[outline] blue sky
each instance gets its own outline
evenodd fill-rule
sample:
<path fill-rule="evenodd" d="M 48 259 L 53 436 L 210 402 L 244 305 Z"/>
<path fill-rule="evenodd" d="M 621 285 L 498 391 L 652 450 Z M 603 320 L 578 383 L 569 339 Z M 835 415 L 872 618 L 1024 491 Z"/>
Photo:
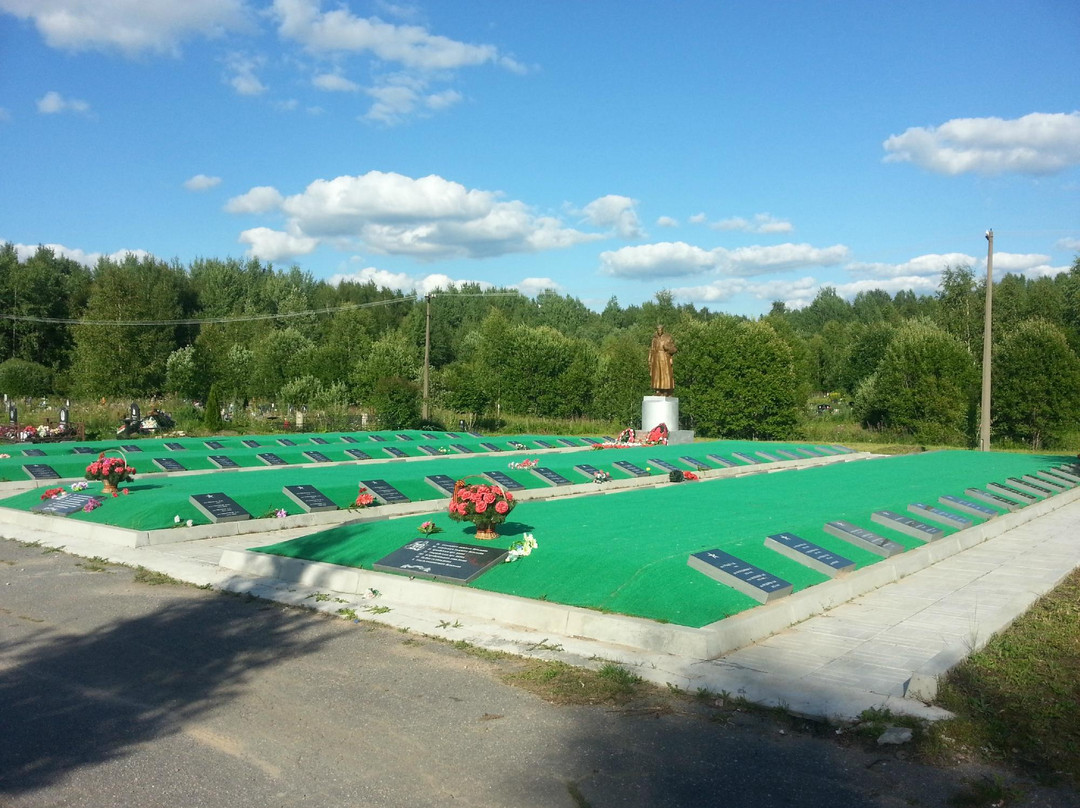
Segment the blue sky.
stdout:
<path fill-rule="evenodd" d="M 945 265 L 966 264 L 985 272 L 986 228 L 995 230 L 995 269 L 1036 276 L 1066 271 L 1080 250 L 1080 8 L 1073 0 L 1016 2 L 625 2 L 551 3 L 486 0 L 413 4 L 354 0 L 0 0 L 0 237 L 27 253 L 41 243 L 90 264 L 99 256 L 142 250 L 165 260 L 253 256 L 327 279 L 350 277 L 420 292 L 461 280 L 515 287 L 530 295 L 549 287 L 601 309 L 612 295 L 626 306 L 670 289 L 679 300 L 751 316 L 767 312 L 774 299 L 805 306 L 825 284 L 849 298 L 864 288 L 933 293 Z"/>

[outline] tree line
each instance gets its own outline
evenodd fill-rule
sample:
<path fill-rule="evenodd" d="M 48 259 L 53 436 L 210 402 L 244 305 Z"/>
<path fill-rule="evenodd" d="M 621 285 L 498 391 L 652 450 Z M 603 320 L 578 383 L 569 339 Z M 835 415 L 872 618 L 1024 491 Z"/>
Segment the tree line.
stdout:
<path fill-rule="evenodd" d="M 640 417 L 641 397 L 650 393 L 646 357 L 651 333 L 660 322 L 676 339 L 675 378 L 684 424 L 702 436 L 795 438 L 813 396 L 825 393 L 850 402 L 860 423 L 927 442 L 961 444 L 975 440 L 986 282 L 963 266 L 944 268 L 936 295 L 864 291 L 849 302 L 825 286 L 810 305 L 793 311 L 779 303 L 757 320 L 718 313 L 675 302 L 665 290 L 646 303 L 622 307 L 614 296 L 599 313 L 571 297 L 547 291 L 531 299 L 512 290 L 466 286 L 437 292 L 431 297 L 430 402 L 446 410 L 495 420 L 507 415 L 600 419 L 630 426 Z M 0 326 L 0 391 L 17 396 L 59 394 L 92 398 L 173 395 L 193 400 L 275 404 L 319 410 L 360 406 L 388 420 L 418 418 L 428 301 L 371 283 L 328 284 L 295 267 L 285 270 L 255 260 L 199 259 L 185 265 L 144 256 L 100 259 L 92 269 L 42 247 L 23 262 L 8 243 L 0 248 L 0 293 L 6 317 Z M 1078 257 L 1068 273 L 1035 279 L 1008 274 L 994 284 L 994 438 L 1040 447 L 1053 447 L 1069 437 L 1080 411 L 1080 261 Z"/>

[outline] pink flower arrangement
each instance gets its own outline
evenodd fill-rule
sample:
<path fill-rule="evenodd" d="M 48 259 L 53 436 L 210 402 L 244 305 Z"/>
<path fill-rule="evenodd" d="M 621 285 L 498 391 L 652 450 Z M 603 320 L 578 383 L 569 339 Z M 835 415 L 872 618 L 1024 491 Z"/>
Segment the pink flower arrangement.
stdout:
<path fill-rule="evenodd" d="M 106 457 L 104 451 L 86 469 L 85 476 L 86 480 L 99 480 L 108 482 L 114 486 L 121 482 L 128 482 L 132 481 L 136 472 L 135 468 L 127 465 L 126 461 L 122 458 L 114 457 Z"/>
<path fill-rule="evenodd" d="M 43 500 L 53 499 L 66 493 L 62 487 L 48 489 L 42 493 L 40 499 Z"/>
<path fill-rule="evenodd" d="M 456 521 L 468 521 L 478 525 L 487 524 L 494 525 L 502 523 L 516 505 L 513 495 L 496 484 L 470 484 L 458 479 L 448 508 L 450 518 Z"/>
<path fill-rule="evenodd" d="M 360 486 L 358 495 L 351 508 L 355 509 L 364 508 L 371 506 L 375 503 L 375 499 L 373 495 L 369 493 L 367 488 Z"/>

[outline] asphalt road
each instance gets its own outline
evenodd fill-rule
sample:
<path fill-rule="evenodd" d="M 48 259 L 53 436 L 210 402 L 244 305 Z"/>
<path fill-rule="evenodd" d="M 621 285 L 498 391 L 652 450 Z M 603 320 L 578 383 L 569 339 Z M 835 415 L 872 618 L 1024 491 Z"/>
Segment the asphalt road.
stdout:
<path fill-rule="evenodd" d="M 730 808 L 781 806 L 943 806 L 974 772 L 924 766 L 903 759 L 903 751 L 846 746 L 751 713 L 724 713 L 663 693 L 630 709 L 552 705 L 500 680 L 500 663 L 476 658 L 442 643 L 388 629 L 184 586 L 139 583 L 130 569 L 111 566 L 99 571 L 84 559 L 0 539 L 0 807 L 71 806 L 343 808 L 347 806 L 724 806 Z M 1032 790 L 1024 805 L 1073 806 L 1074 793 Z"/>

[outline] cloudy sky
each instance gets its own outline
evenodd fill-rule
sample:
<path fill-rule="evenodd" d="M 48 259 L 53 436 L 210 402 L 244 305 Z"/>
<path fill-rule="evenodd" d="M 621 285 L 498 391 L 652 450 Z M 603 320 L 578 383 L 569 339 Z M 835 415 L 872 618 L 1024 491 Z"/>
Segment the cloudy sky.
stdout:
<path fill-rule="evenodd" d="M 515 287 L 531 295 L 550 287 L 600 309 L 613 294 L 623 306 L 649 299 L 660 289 L 715 310 L 757 315 L 775 300 L 803 306 L 826 284 L 848 297 L 872 288 L 934 292 L 941 268 L 962 263 L 985 271 L 987 227 L 995 230 L 995 269 L 1037 276 L 1065 271 L 1080 251 L 1080 7 L 1072 0 L 899 3 L 603 0 L 557 3 L 516 0 L 404 3 L 375 0 L 0 0 L 0 237 L 27 253 L 42 243 L 84 262 L 132 250 L 186 263 L 198 257 L 253 256 L 283 268 L 295 264 L 321 279 L 357 278 L 418 292 L 460 281 Z"/>

